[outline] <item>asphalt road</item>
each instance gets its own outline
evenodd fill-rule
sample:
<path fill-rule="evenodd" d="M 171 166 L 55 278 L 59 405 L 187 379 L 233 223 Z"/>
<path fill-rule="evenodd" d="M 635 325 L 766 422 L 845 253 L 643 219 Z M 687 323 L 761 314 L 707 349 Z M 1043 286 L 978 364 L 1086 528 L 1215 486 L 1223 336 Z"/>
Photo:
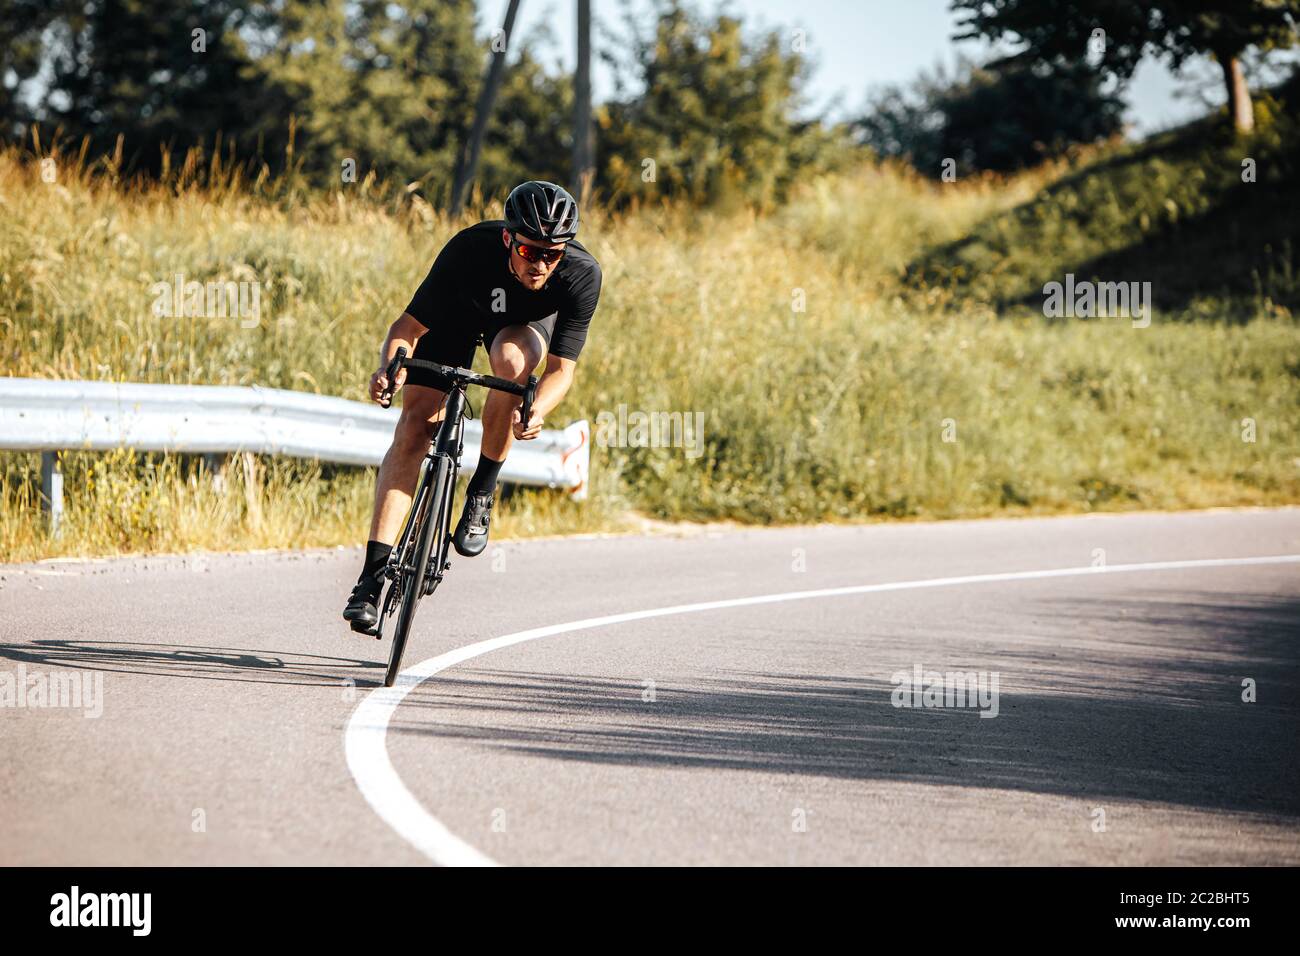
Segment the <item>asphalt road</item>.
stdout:
<path fill-rule="evenodd" d="M 317 864 L 467 862 L 514 864 L 1300 864 L 1300 559 L 1241 564 L 1237 559 L 1300 555 L 1300 509 L 1265 511 L 775 529 L 504 543 L 471 560 L 456 558 L 445 585 L 420 608 L 401 686 L 380 690 L 387 644 L 353 635 L 337 615 L 360 565 L 360 549 L 0 565 L 0 864 Z M 74 674 L 85 694 L 77 706 L 42 706 L 34 693 Z M 930 694 L 928 707 L 923 691 L 948 674 L 974 674 L 985 696 Z M 621 614 L 576 629 L 549 626 Z"/>

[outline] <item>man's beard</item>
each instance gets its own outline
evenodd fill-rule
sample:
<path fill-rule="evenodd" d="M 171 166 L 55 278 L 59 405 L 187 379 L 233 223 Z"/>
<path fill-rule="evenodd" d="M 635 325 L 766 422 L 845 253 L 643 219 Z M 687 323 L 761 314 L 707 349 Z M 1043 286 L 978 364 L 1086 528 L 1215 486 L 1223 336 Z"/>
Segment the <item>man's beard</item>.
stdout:
<path fill-rule="evenodd" d="M 549 275 L 547 275 L 538 289 L 533 289 L 529 287 L 514 269 L 512 256 L 508 253 L 507 258 L 507 269 L 519 284 L 529 291 L 539 291 L 545 288 L 546 284 L 549 280 Z"/>

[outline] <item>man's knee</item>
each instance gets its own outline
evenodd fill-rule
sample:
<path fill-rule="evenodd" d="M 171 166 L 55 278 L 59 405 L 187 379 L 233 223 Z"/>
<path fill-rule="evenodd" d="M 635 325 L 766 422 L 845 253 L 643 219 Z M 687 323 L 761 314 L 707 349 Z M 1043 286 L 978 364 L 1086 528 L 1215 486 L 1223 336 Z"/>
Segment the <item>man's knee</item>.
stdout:
<path fill-rule="evenodd" d="M 526 327 L 520 335 L 507 337 L 503 335 L 494 344 L 488 355 L 495 376 L 523 383 L 540 362 L 540 351 L 535 342 L 528 340 L 536 337 L 531 329 Z"/>

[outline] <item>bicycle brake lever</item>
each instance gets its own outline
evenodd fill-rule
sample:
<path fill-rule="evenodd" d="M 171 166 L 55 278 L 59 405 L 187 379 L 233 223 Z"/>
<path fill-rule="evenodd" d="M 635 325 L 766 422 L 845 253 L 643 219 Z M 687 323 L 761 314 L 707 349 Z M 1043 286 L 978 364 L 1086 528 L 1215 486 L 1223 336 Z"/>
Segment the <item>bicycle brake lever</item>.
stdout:
<path fill-rule="evenodd" d="M 532 406 L 535 395 L 537 380 L 535 375 L 529 376 L 524 396 L 520 415 L 521 419 L 521 427 L 527 429 L 531 416 Z"/>
<path fill-rule="evenodd" d="M 401 367 L 403 361 L 407 355 L 406 347 L 400 347 L 390 362 L 386 371 L 387 386 L 381 393 L 380 405 L 384 408 L 389 408 L 396 388 L 395 378 Z"/>

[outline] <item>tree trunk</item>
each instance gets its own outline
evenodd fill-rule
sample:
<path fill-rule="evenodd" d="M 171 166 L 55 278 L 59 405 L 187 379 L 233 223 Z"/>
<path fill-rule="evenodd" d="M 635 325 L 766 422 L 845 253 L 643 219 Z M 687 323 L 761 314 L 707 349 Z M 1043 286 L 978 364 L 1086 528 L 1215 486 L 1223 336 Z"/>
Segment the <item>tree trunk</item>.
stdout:
<path fill-rule="evenodd" d="M 575 78 L 575 101 L 574 106 L 572 172 L 572 190 L 580 203 L 585 201 L 592 182 L 594 162 L 592 137 L 591 84 L 590 80 L 591 50 L 590 38 L 591 16 L 590 0 L 577 0 L 577 58 Z"/>
<path fill-rule="evenodd" d="M 500 51 L 493 51 L 489 67 L 475 110 L 475 116 L 467 147 L 458 156 L 454 175 L 449 214 L 456 217 L 462 209 L 467 188 L 476 175 L 484 135 L 503 76 L 509 40 L 519 5 L 519 0 L 510 0 L 504 24 L 505 41 Z"/>
<path fill-rule="evenodd" d="M 1239 56 L 1222 54 L 1218 58 L 1222 68 L 1227 89 L 1229 114 L 1236 132 L 1240 134 L 1247 134 L 1253 131 L 1254 125 L 1252 100 Z"/>

